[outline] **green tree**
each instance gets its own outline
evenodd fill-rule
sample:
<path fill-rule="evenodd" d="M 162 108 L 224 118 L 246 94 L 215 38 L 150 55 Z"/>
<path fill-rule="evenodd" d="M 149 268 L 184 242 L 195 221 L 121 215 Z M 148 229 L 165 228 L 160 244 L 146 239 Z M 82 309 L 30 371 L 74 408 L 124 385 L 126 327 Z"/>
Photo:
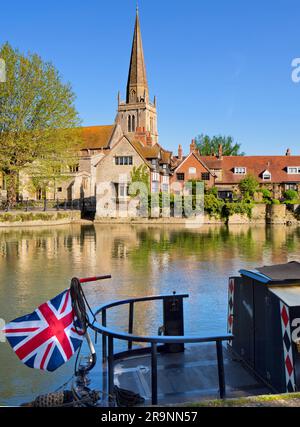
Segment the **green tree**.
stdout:
<path fill-rule="evenodd" d="M 255 176 L 248 174 L 245 178 L 241 180 L 239 184 L 239 188 L 244 197 L 253 197 L 255 192 L 257 191 L 259 187 L 259 183 Z"/>
<path fill-rule="evenodd" d="M 75 149 L 80 142 L 80 134 L 79 129 L 80 121 L 74 105 L 75 97 L 70 85 L 62 83 L 60 74 L 51 63 L 43 61 L 38 55 L 29 53 L 24 55 L 6 43 L 0 49 L 0 56 L 6 63 L 6 83 L 0 83 L 0 168 L 7 181 L 8 202 L 12 204 L 16 201 L 19 182 L 20 172 L 30 175 L 34 174 L 36 182 L 41 176 L 41 181 L 45 183 L 45 175 L 49 181 L 63 176 L 70 164 L 76 161 Z"/>
<path fill-rule="evenodd" d="M 203 156 L 208 156 L 212 154 L 218 154 L 219 146 L 222 145 L 222 151 L 223 155 L 230 156 L 244 155 L 246 153 L 240 152 L 241 144 L 235 143 L 231 136 L 216 136 L 210 137 L 207 135 L 201 134 L 196 137 L 195 140 L 198 149 Z"/>

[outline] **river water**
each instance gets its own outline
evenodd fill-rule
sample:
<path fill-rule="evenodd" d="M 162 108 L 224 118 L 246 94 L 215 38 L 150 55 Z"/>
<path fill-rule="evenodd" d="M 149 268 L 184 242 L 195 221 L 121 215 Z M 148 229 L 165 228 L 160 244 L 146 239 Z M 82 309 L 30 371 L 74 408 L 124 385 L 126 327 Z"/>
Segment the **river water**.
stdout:
<path fill-rule="evenodd" d="M 186 334 L 208 334 L 226 331 L 228 276 L 237 274 L 240 268 L 253 268 L 264 265 L 299 260 L 300 240 L 300 228 L 250 226 L 204 226 L 199 229 L 190 229 L 183 226 L 105 225 L 74 225 L 46 228 L 8 229 L 0 231 L 0 317 L 7 322 L 17 317 L 31 312 L 42 303 L 53 297 L 69 286 L 72 276 L 83 277 L 99 274 L 112 274 L 111 280 L 85 286 L 86 294 L 92 307 L 112 300 L 138 296 L 175 292 L 189 293 L 190 297 L 185 302 L 185 316 Z M 16 405 L 30 400 L 36 395 L 54 390 L 72 375 L 74 358 L 53 374 L 30 369 L 20 363 L 8 344 L 0 342 L 0 405 Z M 156 333 L 161 323 L 161 308 L 153 303 L 149 305 L 143 304 L 136 310 L 134 330 L 137 334 Z M 127 324 L 127 312 L 113 309 L 109 322 L 124 331 Z"/>

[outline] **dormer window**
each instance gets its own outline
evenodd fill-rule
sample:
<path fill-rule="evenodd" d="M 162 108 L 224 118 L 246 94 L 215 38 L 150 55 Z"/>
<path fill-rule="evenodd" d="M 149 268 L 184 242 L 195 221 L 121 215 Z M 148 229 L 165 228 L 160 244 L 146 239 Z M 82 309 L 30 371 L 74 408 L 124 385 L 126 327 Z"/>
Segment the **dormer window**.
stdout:
<path fill-rule="evenodd" d="M 290 174 L 300 174 L 300 165 L 299 167 L 297 166 L 291 166 L 293 167 L 288 167 L 287 169 L 287 173 Z"/>
<path fill-rule="evenodd" d="M 270 181 L 271 179 L 271 173 L 267 170 L 263 172 L 262 176 L 263 180 L 267 180 Z"/>
<path fill-rule="evenodd" d="M 234 169 L 234 173 L 240 175 L 246 175 L 247 171 L 246 167 L 235 167 Z"/>

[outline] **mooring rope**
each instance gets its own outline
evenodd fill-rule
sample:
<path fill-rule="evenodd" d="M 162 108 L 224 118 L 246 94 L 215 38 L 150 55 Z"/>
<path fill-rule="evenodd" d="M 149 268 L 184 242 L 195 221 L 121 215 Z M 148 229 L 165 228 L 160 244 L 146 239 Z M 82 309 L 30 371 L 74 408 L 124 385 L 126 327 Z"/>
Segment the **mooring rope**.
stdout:
<path fill-rule="evenodd" d="M 87 311 L 87 307 L 92 316 L 95 322 L 96 318 L 86 298 L 84 293 L 79 278 L 72 278 L 70 288 L 70 292 L 74 314 L 80 324 L 82 331 L 79 331 L 75 323 L 74 326 L 75 329 L 78 334 L 83 335 L 87 332 L 88 326 L 90 325 L 89 316 Z"/>

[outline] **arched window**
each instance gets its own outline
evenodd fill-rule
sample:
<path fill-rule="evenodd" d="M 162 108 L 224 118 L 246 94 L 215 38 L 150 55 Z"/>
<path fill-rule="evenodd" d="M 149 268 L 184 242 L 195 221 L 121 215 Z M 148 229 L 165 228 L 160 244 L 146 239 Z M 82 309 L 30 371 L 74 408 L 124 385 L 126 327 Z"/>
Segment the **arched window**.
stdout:
<path fill-rule="evenodd" d="M 131 132 L 131 117 L 129 114 L 128 119 L 128 132 Z"/>
<path fill-rule="evenodd" d="M 132 116 L 132 132 L 135 132 L 136 127 L 135 122 L 135 116 Z"/>

